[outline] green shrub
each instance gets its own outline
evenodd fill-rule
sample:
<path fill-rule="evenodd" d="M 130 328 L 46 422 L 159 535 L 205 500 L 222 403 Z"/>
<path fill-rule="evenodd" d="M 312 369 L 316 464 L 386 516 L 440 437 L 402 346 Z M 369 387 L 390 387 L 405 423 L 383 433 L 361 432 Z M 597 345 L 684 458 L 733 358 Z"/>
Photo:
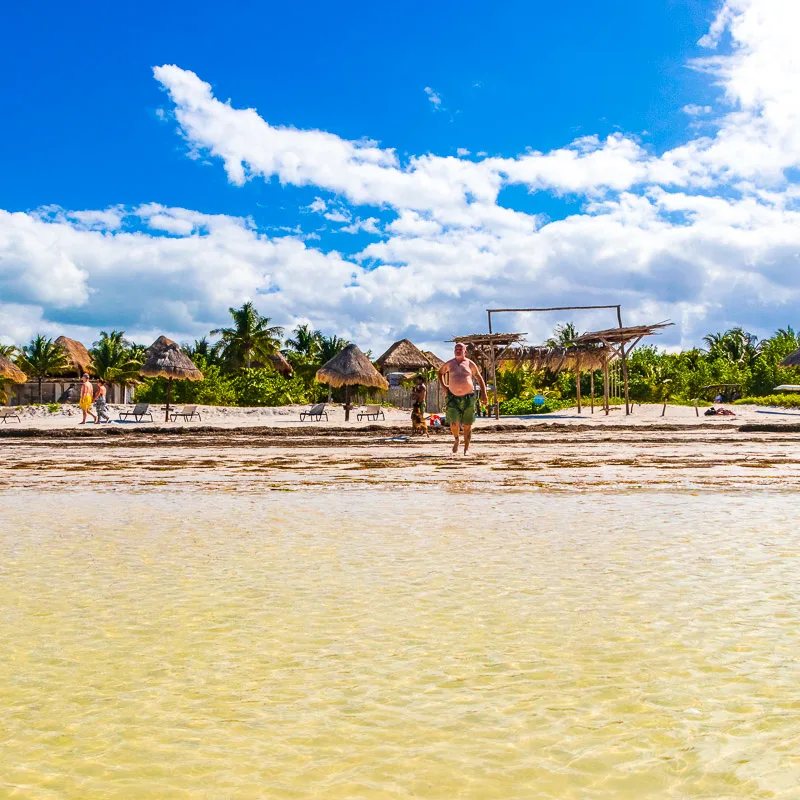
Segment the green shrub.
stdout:
<path fill-rule="evenodd" d="M 58 413 L 61 407 L 59 403 L 54 402 L 47 405 L 48 411 L 51 413 Z"/>
<path fill-rule="evenodd" d="M 296 375 L 286 378 L 276 372 L 264 369 L 244 369 L 232 382 L 236 397 L 236 406 L 280 406 L 295 403 L 301 404 L 308 401 L 306 387 L 302 378 Z"/>
<path fill-rule="evenodd" d="M 800 408 L 800 394 L 775 394 L 758 397 L 746 397 L 736 400 L 734 404 L 739 405 L 757 405 L 778 407 L 785 408 Z"/>
<path fill-rule="evenodd" d="M 551 413 L 558 410 L 574 405 L 573 401 L 565 400 L 554 397 L 546 397 L 543 405 L 535 405 L 533 396 L 527 398 L 511 398 L 500 403 L 500 411 L 501 415 L 522 415 Z"/>

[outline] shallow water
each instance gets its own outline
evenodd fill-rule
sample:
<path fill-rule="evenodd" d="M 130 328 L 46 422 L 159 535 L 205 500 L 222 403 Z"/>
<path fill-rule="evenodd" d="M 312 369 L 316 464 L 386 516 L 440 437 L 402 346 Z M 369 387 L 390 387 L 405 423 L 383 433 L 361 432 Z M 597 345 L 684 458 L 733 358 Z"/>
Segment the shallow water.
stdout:
<path fill-rule="evenodd" d="M 800 568 L 793 495 L 516 495 L 479 498 L 463 493 L 398 490 L 281 493 L 243 497 L 231 493 L 5 494 L 0 540 L 0 796 L 40 798 L 224 797 L 323 798 L 800 798 Z"/>

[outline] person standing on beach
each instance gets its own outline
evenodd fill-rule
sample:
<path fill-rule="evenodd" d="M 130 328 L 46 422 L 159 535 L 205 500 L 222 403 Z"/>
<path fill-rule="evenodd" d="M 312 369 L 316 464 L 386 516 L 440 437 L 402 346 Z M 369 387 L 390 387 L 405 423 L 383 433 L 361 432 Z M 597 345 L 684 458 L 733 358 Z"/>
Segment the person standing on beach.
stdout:
<path fill-rule="evenodd" d="M 475 382 L 479 387 L 481 403 L 488 404 L 488 397 L 485 382 L 476 364 L 466 357 L 466 346 L 458 341 L 454 346 L 454 358 L 446 362 L 439 370 L 438 377 L 439 383 L 446 393 L 446 418 L 455 440 L 452 453 L 456 454 L 458 450 L 460 429 L 463 429 L 464 441 L 464 454 L 467 454 L 471 439 L 471 430 L 475 417 L 477 401 Z"/>
<path fill-rule="evenodd" d="M 423 378 L 419 377 L 411 392 L 412 406 L 412 413 L 411 418 L 414 431 L 419 428 L 423 430 L 428 437 L 428 431 L 425 419 L 426 407 L 427 388 Z"/>
<path fill-rule="evenodd" d="M 98 379 L 98 387 L 94 399 L 97 415 L 96 423 L 98 424 L 104 421 L 109 424 L 110 419 L 107 402 L 107 389 L 105 381 L 101 379 Z"/>
<path fill-rule="evenodd" d="M 84 373 L 81 378 L 79 405 L 83 415 L 82 421 L 78 424 L 85 424 L 87 421 L 87 415 L 92 417 L 93 421 L 97 422 L 97 417 L 92 413 L 91 408 L 93 401 L 93 388 L 89 378 L 88 374 Z"/>

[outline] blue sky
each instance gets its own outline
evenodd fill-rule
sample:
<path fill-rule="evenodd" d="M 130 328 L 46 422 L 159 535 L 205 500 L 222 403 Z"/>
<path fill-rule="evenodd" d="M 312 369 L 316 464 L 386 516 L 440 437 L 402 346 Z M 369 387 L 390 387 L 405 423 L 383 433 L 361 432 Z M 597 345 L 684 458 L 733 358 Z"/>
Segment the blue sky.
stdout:
<path fill-rule="evenodd" d="M 7 9 L 0 35 L 0 99 L 6 112 L 0 131 L 0 211 L 0 297 L 0 340 L 18 340 L 39 330 L 93 337 L 99 329 L 124 326 L 141 339 L 164 331 L 187 339 L 225 321 L 226 307 L 250 299 L 282 325 L 308 321 L 360 340 L 374 349 L 409 331 L 429 345 L 482 326 L 484 307 L 512 299 L 525 302 L 621 300 L 637 322 L 671 317 L 679 324 L 667 344 L 691 343 L 712 327 L 741 323 L 763 332 L 792 321 L 786 304 L 795 296 L 796 244 L 792 236 L 798 154 L 784 127 L 798 110 L 785 84 L 797 69 L 781 34 L 796 14 L 788 0 L 659 0 L 602 4 L 587 0 L 570 4 L 513 3 L 303 4 L 136 3 L 17 4 Z M 350 156 L 329 165 L 303 132 L 320 131 L 351 148 L 368 139 L 384 160 L 378 178 L 356 177 Z M 429 179 L 461 182 L 460 162 L 478 165 L 455 200 L 430 191 Z M 110 273 L 109 262 L 157 295 L 155 303 Z M 226 151 L 243 164 L 247 179 L 240 186 L 224 159 Z M 399 198 L 390 186 L 409 172 L 415 183 Z M 204 98 L 196 85 L 181 92 L 187 74 L 211 88 Z M 118 209 L 102 221 L 72 214 Z M 254 130 L 245 109 L 255 109 L 266 127 Z M 153 225 L 154 203 L 174 222 Z M 287 132 L 278 151 L 267 127 Z M 201 276 L 210 289 L 180 289 Z M 516 219 L 499 220 L 497 208 L 516 211 Z M 200 275 L 191 268 L 192 257 L 205 259 Z M 709 286 L 722 286 L 719 299 L 708 300 Z M 751 76 L 757 71 L 765 85 L 754 92 Z M 768 227 L 773 233 L 756 241 L 754 231 Z M 152 70 L 174 64 L 167 78 Z M 366 231 L 344 232 L 370 219 Z M 203 120 L 189 117 L 199 101 Z M 224 120 L 227 101 L 237 115 Z M 214 225 L 194 223 L 214 214 Z"/>

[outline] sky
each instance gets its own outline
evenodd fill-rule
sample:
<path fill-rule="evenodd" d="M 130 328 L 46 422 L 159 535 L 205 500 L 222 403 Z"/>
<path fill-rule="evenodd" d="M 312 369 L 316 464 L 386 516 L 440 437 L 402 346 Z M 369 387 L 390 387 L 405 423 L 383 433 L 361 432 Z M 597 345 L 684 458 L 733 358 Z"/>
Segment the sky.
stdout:
<path fill-rule="evenodd" d="M 228 308 L 249 301 L 287 331 L 304 322 L 378 353 L 402 336 L 443 354 L 453 336 L 486 332 L 486 308 L 621 304 L 625 324 L 675 322 L 655 343 L 671 349 L 700 345 L 704 334 L 738 325 L 761 336 L 800 320 L 800 62 L 796 46 L 800 4 L 794 0 L 575 0 L 570 4 L 453 2 L 389 4 L 151 2 L 66 4 L 49 1 L 8 6 L 0 37 L 0 342 L 23 344 L 36 334 L 73 336 L 90 345 L 102 330 L 123 329 L 132 340 L 149 345 L 160 333 L 188 342 L 230 322 Z M 572 320 L 581 331 L 613 326 L 613 311 L 501 315 L 494 328 L 525 333 L 532 344 L 543 341 L 557 323 Z"/>

